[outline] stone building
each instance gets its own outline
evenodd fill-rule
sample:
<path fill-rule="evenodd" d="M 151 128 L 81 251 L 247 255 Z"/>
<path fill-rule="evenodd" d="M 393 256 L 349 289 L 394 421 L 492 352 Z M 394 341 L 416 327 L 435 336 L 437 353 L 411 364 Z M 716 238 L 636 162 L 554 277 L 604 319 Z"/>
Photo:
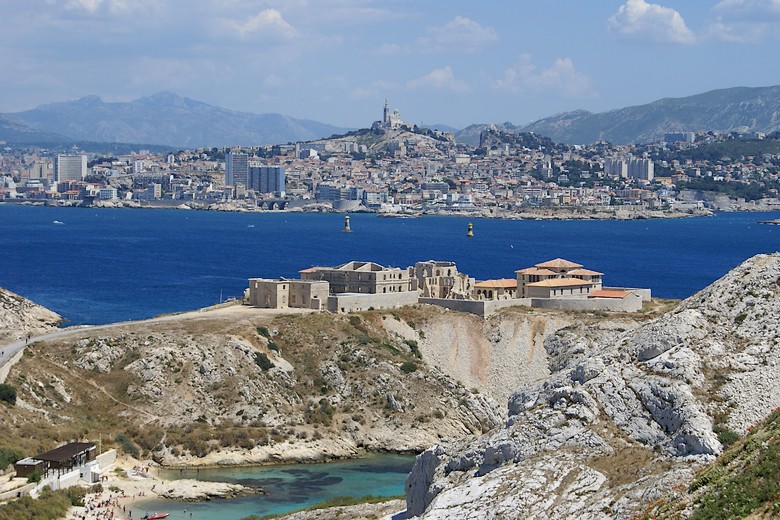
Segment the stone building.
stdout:
<path fill-rule="evenodd" d="M 478 300 L 504 300 L 516 298 L 517 284 L 517 279 L 495 279 L 477 282 L 474 286 L 471 294 L 473 299 Z"/>
<path fill-rule="evenodd" d="M 254 306 L 262 308 L 274 308 L 278 309 L 289 308 L 302 308 L 318 310 L 326 309 L 329 292 L 328 281 L 306 280 L 270 279 L 254 278 L 249 280 L 249 303 Z"/>
<path fill-rule="evenodd" d="M 534 266 L 516 271 L 517 283 L 517 297 L 524 298 L 586 297 L 593 291 L 600 290 L 602 286 L 602 279 L 603 273 L 586 269 L 582 265 L 561 258 L 557 258 L 552 260 L 540 263 Z"/>
<path fill-rule="evenodd" d="M 455 262 L 428 260 L 430 261 L 417 262 L 414 266 L 409 268 L 411 277 L 416 279 L 420 297 L 460 299 L 469 299 L 476 280 L 458 271 Z"/>
<path fill-rule="evenodd" d="M 330 294 L 352 293 L 373 294 L 384 294 L 417 291 L 417 280 L 412 278 L 408 270 L 383 266 L 373 262 L 350 261 L 337 267 L 314 267 L 300 271 L 301 279 L 306 281 L 319 280 L 327 281 L 330 285 Z"/>

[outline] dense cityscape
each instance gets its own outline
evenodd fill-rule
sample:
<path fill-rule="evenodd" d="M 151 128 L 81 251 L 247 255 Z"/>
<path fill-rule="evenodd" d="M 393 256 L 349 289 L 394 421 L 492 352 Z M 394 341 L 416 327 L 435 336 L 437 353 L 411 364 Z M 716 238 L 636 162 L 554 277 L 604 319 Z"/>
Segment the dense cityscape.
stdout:
<path fill-rule="evenodd" d="M 44 201 L 51 204 L 81 204 L 202 208 L 226 210 L 373 211 L 392 214 L 450 212 L 500 216 L 536 209 L 560 209 L 595 215 L 617 207 L 678 212 L 696 212 L 703 209 L 767 209 L 777 203 L 780 147 L 774 137 L 758 132 L 725 134 L 682 132 L 665 134 L 665 141 L 644 145 L 613 145 L 605 141 L 589 145 L 563 145 L 530 133 L 516 133 L 491 125 L 481 130 L 477 147 L 457 142 L 453 134 L 409 125 L 385 104 L 383 118 L 366 129 L 315 141 L 253 147 L 200 148 L 157 153 L 144 150 L 118 156 L 72 151 L 64 153 L 38 148 L 4 148 L 0 161 L 0 201 Z M 733 208 L 719 206 L 701 196 L 702 190 L 728 196 Z"/>

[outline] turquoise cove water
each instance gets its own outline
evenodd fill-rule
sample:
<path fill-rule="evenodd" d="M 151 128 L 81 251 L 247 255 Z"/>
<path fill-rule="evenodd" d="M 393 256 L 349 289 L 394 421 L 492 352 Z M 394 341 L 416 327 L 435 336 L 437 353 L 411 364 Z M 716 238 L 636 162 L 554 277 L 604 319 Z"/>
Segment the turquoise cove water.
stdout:
<path fill-rule="evenodd" d="M 293 464 L 255 467 L 190 470 L 162 470 L 161 477 L 167 479 L 189 478 L 203 480 L 228 482 L 263 488 L 267 494 L 229 499 L 219 499 L 203 502 L 182 502 L 160 499 L 137 502 L 131 509 L 133 518 L 140 518 L 148 512 L 170 512 L 169 520 L 238 520 L 251 515 L 259 516 L 294 511 L 336 496 L 394 496 L 404 494 L 404 481 L 414 461 L 412 456 L 377 454 L 358 459 L 319 464 Z"/>

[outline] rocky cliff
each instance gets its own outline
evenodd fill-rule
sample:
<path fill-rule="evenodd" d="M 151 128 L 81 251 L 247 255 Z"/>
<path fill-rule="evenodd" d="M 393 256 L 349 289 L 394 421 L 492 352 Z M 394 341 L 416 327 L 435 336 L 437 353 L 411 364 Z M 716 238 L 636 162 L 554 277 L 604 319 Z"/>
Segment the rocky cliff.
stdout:
<path fill-rule="evenodd" d="M 63 321 L 59 315 L 29 300 L 10 291 L 0 288 L 0 343 L 23 337 L 28 333 L 38 334 L 58 325 Z"/>
<path fill-rule="evenodd" d="M 720 454 L 723 442 L 741 433 L 780 404 L 780 323 L 780 254 L 755 256 L 661 317 L 632 330 L 563 328 L 545 338 L 543 344 L 550 375 L 542 380 L 520 386 L 509 399 L 509 420 L 501 427 L 475 439 L 439 444 L 420 455 L 407 481 L 407 513 L 428 518 L 500 518 L 521 516 L 531 518 L 627 518 L 678 484 L 689 481 L 696 467 Z"/>
<path fill-rule="evenodd" d="M 500 423 L 502 415 L 495 402 L 485 395 L 474 393 L 423 360 L 411 345 L 384 333 L 382 322 L 402 318 L 377 312 L 346 316 L 323 314 L 280 315 L 237 305 L 217 311 L 154 322 L 123 325 L 97 331 L 77 331 L 67 338 L 32 344 L 6 380 L 18 389 L 17 407 L 0 407 L 0 423 L 14 426 L 0 442 L 33 452 L 50 446 L 55 439 L 95 438 L 101 432 L 106 443 L 113 439 L 126 452 L 151 456 L 165 464 L 233 464 L 282 460 L 311 461 L 358 455 L 362 451 L 420 451 L 441 440 L 486 431 Z"/>

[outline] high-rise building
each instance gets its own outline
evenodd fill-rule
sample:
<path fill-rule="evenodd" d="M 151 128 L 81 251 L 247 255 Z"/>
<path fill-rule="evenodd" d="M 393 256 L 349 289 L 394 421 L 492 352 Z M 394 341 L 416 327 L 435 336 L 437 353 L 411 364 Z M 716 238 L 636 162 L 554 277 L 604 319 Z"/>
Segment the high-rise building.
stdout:
<path fill-rule="evenodd" d="M 52 174 L 51 164 L 47 160 L 41 159 L 36 159 L 31 166 L 28 171 L 28 178 L 32 180 L 33 179 L 51 179 L 51 172 Z"/>
<path fill-rule="evenodd" d="M 248 188 L 249 184 L 248 163 L 248 155 L 244 154 L 236 154 L 230 153 L 226 155 L 226 167 L 225 184 L 229 186 L 235 186 L 240 184 Z"/>
<path fill-rule="evenodd" d="M 604 162 L 604 173 L 607 175 L 616 175 L 620 177 L 624 178 L 628 176 L 628 166 L 627 161 L 621 159 L 617 159 L 607 158 Z"/>
<path fill-rule="evenodd" d="M 249 180 L 248 187 L 259 193 L 271 193 L 280 196 L 284 196 L 286 188 L 285 185 L 285 171 L 283 166 L 271 166 L 256 164 L 250 164 L 249 169 Z"/>
<path fill-rule="evenodd" d="M 73 180 L 81 181 L 87 174 L 87 155 L 57 155 L 55 163 L 55 180 L 58 182 Z"/>
<path fill-rule="evenodd" d="M 628 161 L 628 177 L 631 178 L 652 181 L 654 177 L 654 164 L 652 160 L 646 159 L 633 158 Z"/>
<path fill-rule="evenodd" d="M 694 132 L 673 132 L 669 133 L 664 133 L 664 141 L 668 143 L 683 142 L 687 143 L 691 143 L 695 142 L 696 136 Z"/>

